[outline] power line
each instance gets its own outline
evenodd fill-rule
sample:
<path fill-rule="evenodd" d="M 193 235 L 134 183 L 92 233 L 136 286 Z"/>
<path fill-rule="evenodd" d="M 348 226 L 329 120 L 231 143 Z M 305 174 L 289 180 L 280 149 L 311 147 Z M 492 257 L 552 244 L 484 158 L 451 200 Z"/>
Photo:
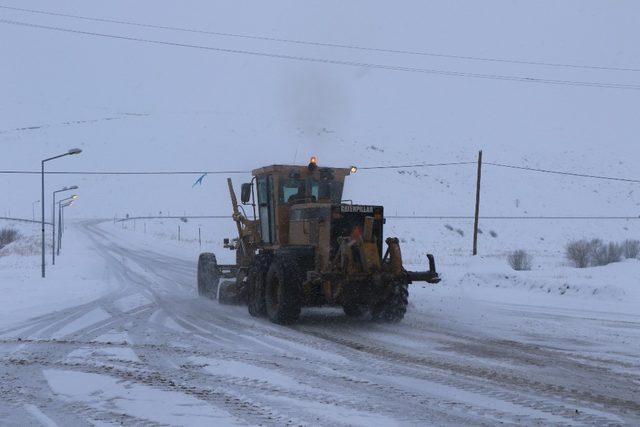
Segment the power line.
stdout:
<path fill-rule="evenodd" d="M 452 59 L 516 64 L 579 69 L 640 72 L 640 69 L 635 68 L 572 64 L 497 58 L 450 54 L 400 49 L 380 48 L 356 45 L 313 41 L 244 34 L 195 29 L 189 28 L 142 23 L 130 21 L 85 16 L 40 10 L 14 7 L 0 5 L 0 8 L 4 9 L 44 15 L 55 16 L 97 22 L 111 23 L 146 28 L 167 30 L 191 33 L 266 41 L 312 46 L 337 48 L 364 51 L 444 58 Z"/>
<path fill-rule="evenodd" d="M 235 171 L 229 170 L 231 171 L 44 171 L 45 175 L 49 174 L 50 175 L 201 175 L 205 174 L 209 175 L 222 174 L 250 174 L 252 171 Z M 35 174 L 40 175 L 42 171 L 10 170 L 0 170 L 0 174 Z"/>
<path fill-rule="evenodd" d="M 522 170 L 538 172 L 542 173 L 562 175 L 595 179 L 617 181 L 635 183 L 640 183 L 640 180 L 636 179 L 632 179 L 615 177 L 603 176 L 579 173 L 544 169 L 526 167 L 499 163 L 486 162 L 483 164 L 499 167 Z"/>
<path fill-rule="evenodd" d="M 45 174 L 60 175 L 197 175 L 234 174 L 248 174 L 252 173 L 251 171 L 233 170 L 216 170 L 212 171 L 45 171 Z M 451 162 L 447 163 L 440 163 L 404 165 L 393 165 L 371 166 L 358 167 L 358 170 L 393 169 L 412 168 L 421 168 L 445 166 L 462 165 L 475 164 L 475 162 Z M 42 171 L 14 170 L 0 170 L 0 174 L 35 174 L 40 175 Z"/>
<path fill-rule="evenodd" d="M 209 171 L 45 171 L 45 174 L 54 175 L 95 175 L 99 176 L 138 175 L 195 175 L 199 176 L 205 174 L 210 175 L 227 174 L 225 175 L 242 174 L 252 174 L 251 170 L 213 170 Z M 512 169 L 567 176 L 623 182 L 636 183 L 640 183 L 639 179 L 622 178 L 579 173 L 536 168 L 491 162 L 485 162 L 482 164 L 493 166 Z M 460 166 L 477 164 L 475 162 L 447 162 L 443 163 L 429 163 L 397 165 L 390 165 L 368 166 L 358 167 L 358 170 L 404 169 L 417 168 L 425 168 L 447 166 Z M 5 174 L 26 175 L 40 175 L 42 171 L 16 170 L 0 170 L 0 175 Z"/>
<path fill-rule="evenodd" d="M 315 63 L 395 71 L 407 72 L 454 77 L 484 79 L 493 80 L 543 84 L 563 86 L 590 87 L 627 90 L 640 90 L 640 85 L 630 84 L 600 82 L 548 79 L 533 77 L 476 73 L 389 65 L 353 61 L 349 61 L 271 53 L 245 50 L 224 48 L 141 38 L 78 30 L 53 26 L 42 25 L 25 22 L 2 19 L 0 23 L 5 24 L 53 31 L 71 33 L 98 37 L 132 41 L 150 44 L 197 49 L 225 53 L 246 55 Z"/>
<path fill-rule="evenodd" d="M 431 167 L 446 166 L 475 164 L 477 162 L 452 162 L 448 163 L 443 163 L 421 164 L 399 165 L 368 166 L 370 167 L 358 167 L 358 170 L 365 170 L 388 169 L 399 169 L 410 168 Z"/>

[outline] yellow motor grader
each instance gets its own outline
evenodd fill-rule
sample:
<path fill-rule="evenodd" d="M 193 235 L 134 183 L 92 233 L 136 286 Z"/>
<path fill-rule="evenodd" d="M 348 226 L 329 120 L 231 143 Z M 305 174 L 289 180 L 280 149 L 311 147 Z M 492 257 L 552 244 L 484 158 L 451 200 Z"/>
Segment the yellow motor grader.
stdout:
<path fill-rule="evenodd" d="M 408 302 L 408 285 L 417 281 L 436 283 L 440 281 L 433 256 L 428 253 L 429 270 L 420 272 L 407 271 L 404 267 L 398 238 L 387 238 L 383 253 L 383 229 L 385 222 L 382 206 L 353 204 L 342 199 L 345 178 L 357 171 L 357 167 L 343 168 L 319 167 L 315 156 L 307 166 L 289 165 L 271 165 L 254 170 L 252 182 L 241 185 L 241 206 L 239 204 L 230 178 L 228 184 L 238 236 L 224 241 L 225 247 L 236 251 L 236 265 L 218 265 L 214 253 L 201 253 L 198 262 L 198 294 L 217 299 L 222 303 L 246 303 L 251 316 L 267 316 L 273 323 L 290 324 L 298 319 L 302 306 L 341 305 L 346 315 L 360 317 L 370 312 L 371 318 L 396 323 L 404 318 Z M 251 220 L 243 205 L 252 210 Z"/>

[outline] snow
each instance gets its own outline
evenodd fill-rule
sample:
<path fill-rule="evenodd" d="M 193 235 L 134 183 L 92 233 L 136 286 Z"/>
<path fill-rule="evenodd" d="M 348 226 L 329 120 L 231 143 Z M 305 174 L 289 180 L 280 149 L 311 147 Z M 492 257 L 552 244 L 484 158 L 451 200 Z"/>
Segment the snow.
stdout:
<path fill-rule="evenodd" d="M 203 365 L 206 372 L 213 375 L 228 375 L 247 380 L 264 381 L 279 387 L 286 389 L 312 390 L 312 388 L 301 383 L 297 380 L 286 375 L 280 374 L 272 369 L 268 369 L 242 362 L 230 360 L 214 360 L 206 358 L 195 357 L 190 360 L 195 364 Z"/>
<path fill-rule="evenodd" d="M 106 360 L 108 362 L 120 361 L 129 362 L 140 362 L 140 360 L 132 349 L 124 347 L 101 347 L 97 348 L 82 348 L 75 350 L 67 355 L 67 358 L 72 362 L 76 359 L 98 358 Z"/>
<path fill-rule="evenodd" d="M 640 260 L 627 260 L 605 266 L 575 269 L 564 259 L 564 246 L 572 240 L 597 238 L 614 241 L 640 237 L 640 193 L 637 182 L 607 181 L 502 168 L 493 163 L 638 179 L 640 117 L 636 91 L 461 78 L 261 58 L 92 37 L 0 24 L 0 56 L 8 59 L 0 71 L 0 170 L 37 170 L 42 159 L 78 145 L 84 153 L 48 163 L 47 171 L 249 170 L 267 164 L 305 163 L 314 154 L 322 165 L 361 167 L 347 182 L 345 199 L 385 205 L 386 235 L 399 237 L 407 269 L 426 270 L 428 253 L 433 253 L 443 280 L 438 286 L 412 284 L 408 314 L 400 326 L 347 320 L 339 309 L 305 309 L 299 326 L 285 329 L 248 316 L 245 308 L 220 306 L 195 296 L 195 261 L 201 251 L 215 252 L 220 263 L 233 263 L 234 253 L 222 248 L 222 238 L 235 236 L 235 226 L 229 219 L 156 219 L 113 222 L 115 216 L 230 215 L 225 174 L 209 174 L 200 186 L 191 187 L 199 174 L 158 176 L 47 175 L 46 191 L 78 184 L 80 200 L 68 210 L 63 253 L 53 267 L 47 254 L 47 279 L 40 279 L 39 225 L 1 220 L 0 225 L 16 227 L 24 238 L 0 250 L 0 393 L 0 416 L 10 424 L 154 423 L 183 425 L 296 423 L 386 425 L 412 423 L 452 425 L 503 422 L 515 424 L 637 424 L 640 344 Z M 286 1 L 217 3 L 195 0 L 188 6 L 166 0 L 92 2 L 31 0 L 28 7 L 64 13 L 213 31 L 436 53 L 413 55 L 280 43 L 92 21 L 0 9 L 1 18 L 88 31 L 216 47 L 421 68 L 566 80 L 638 84 L 637 71 L 618 71 L 444 58 L 440 54 L 640 69 L 638 2 L 565 1 L 407 1 L 400 6 L 382 2 L 329 0 L 315 3 Z M 366 166 L 475 161 L 478 149 L 484 152 L 481 216 L 622 216 L 630 219 L 480 219 L 479 256 L 470 257 L 473 220 L 440 218 L 402 219 L 397 216 L 471 216 L 475 199 L 475 164 L 367 170 Z M 33 201 L 40 197 L 40 181 L 37 175 L 0 175 L 0 215 L 30 218 Z M 164 380 L 187 384 L 203 392 L 227 387 L 224 403 L 201 400 L 181 390 L 113 374 L 117 371 L 155 373 Z M 514 272 L 506 262 L 509 251 L 524 248 L 533 256 L 533 270 Z M 236 189 L 250 174 L 232 174 Z M 2 4 L 27 7 L 16 0 Z"/>
<path fill-rule="evenodd" d="M 50 251 L 47 252 L 47 279 L 41 279 L 39 245 L 32 242 L 38 242 L 37 226 L 4 221 L 0 221 L 0 225 L 16 228 L 23 235 L 22 239 L 0 250 L 0 300 L 4 309 L 0 312 L 0 324 L 4 326 L 19 322 L 58 310 L 92 301 L 113 290 L 116 285 L 106 276 L 102 274 L 104 267 L 87 253 L 86 242 L 82 242 L 83 236 L 71 228 L 64 236 L 64 250 L 55 267 L 50 265 Z"/>
<path fill-rule="evenodd" d="M 30 404 L 25 404 L 24 407 L 42 426 L 47 427 L 55 427 L 58 425 L 43 413 L 37 406 Z"/>
<path fill-rule="evenodd" d="M 81 402 L 97 409 L 115 409 L 141 419 L 154 421 L 158 423 L 181 424 L 187 416 L 190 425 L 198 426 L 219 425 L 244 425 L 233 417 L 223 411 L 215 410 L 204 402 L 181 393 L 167 391 L 124 381 L 119 381 L 109 376 L 78 372 L 59 370 L 44 370 L 44 376 L 52 389 L 70 403 Z"/>
<path fill-rule="evenodd" d="M 119 309 L 124 312 L 130 311 L 144 306 L 150 303 L 149 299 L 140 294 L 133 294 L 126 297 L 124 297 L 114 302 L 114 305 Z"/>

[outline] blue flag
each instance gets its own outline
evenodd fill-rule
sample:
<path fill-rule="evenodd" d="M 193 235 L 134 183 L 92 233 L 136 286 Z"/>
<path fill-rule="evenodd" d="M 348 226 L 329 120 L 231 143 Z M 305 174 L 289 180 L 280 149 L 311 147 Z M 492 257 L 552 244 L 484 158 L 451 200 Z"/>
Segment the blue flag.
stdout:
<path fill-rule="evenodd" d="M 208 173 L 205 173 L 197 179 L 192 186 L 193 189 L 196 185 L 202 185 L 203 181 L 203 180 L 207 174 Z"/>

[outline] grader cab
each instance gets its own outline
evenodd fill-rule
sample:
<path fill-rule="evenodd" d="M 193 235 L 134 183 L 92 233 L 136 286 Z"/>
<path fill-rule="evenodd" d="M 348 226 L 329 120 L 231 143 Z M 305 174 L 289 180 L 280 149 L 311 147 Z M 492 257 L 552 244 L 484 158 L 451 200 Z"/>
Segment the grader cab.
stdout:
<path fill-rule="evenodd" d="M 403 320 L 408 302 L 408 285 L 418 280 L 436 284 L 440 281 L 432 254 L 428 254 L 429 270 L 421 272 L 408 271 L 404 268 L 398 238 L 383 239 L 384 211 L 382 206 L 353 204 L 342 199 L 345 178 L 356 172 L 357 168 L 339 168 L 319 167 L 314 156 L 308 166 L 274 165 L 254 170 L 252 182 L 241 185 L 241 205 L 239 205 L 230 178 L 228 184 L 238 235 L 235 239 L 225 239 L 225 247 L 236 251 L 236 265 L 217 265 L 215 254 L 201 253 L 198 264 L 198 290 L 200 295 L 218 299 L 222 303 L 246 303 L 252 316 L 266 316 L 275 323 L 288 324 L 297 321 L 303 306 L 341 305 L 347 315 L 360 317 L 369 312 L 372 318 L 392 322 Z M 252 210 L 249 216 L 245 208 Z"/>

